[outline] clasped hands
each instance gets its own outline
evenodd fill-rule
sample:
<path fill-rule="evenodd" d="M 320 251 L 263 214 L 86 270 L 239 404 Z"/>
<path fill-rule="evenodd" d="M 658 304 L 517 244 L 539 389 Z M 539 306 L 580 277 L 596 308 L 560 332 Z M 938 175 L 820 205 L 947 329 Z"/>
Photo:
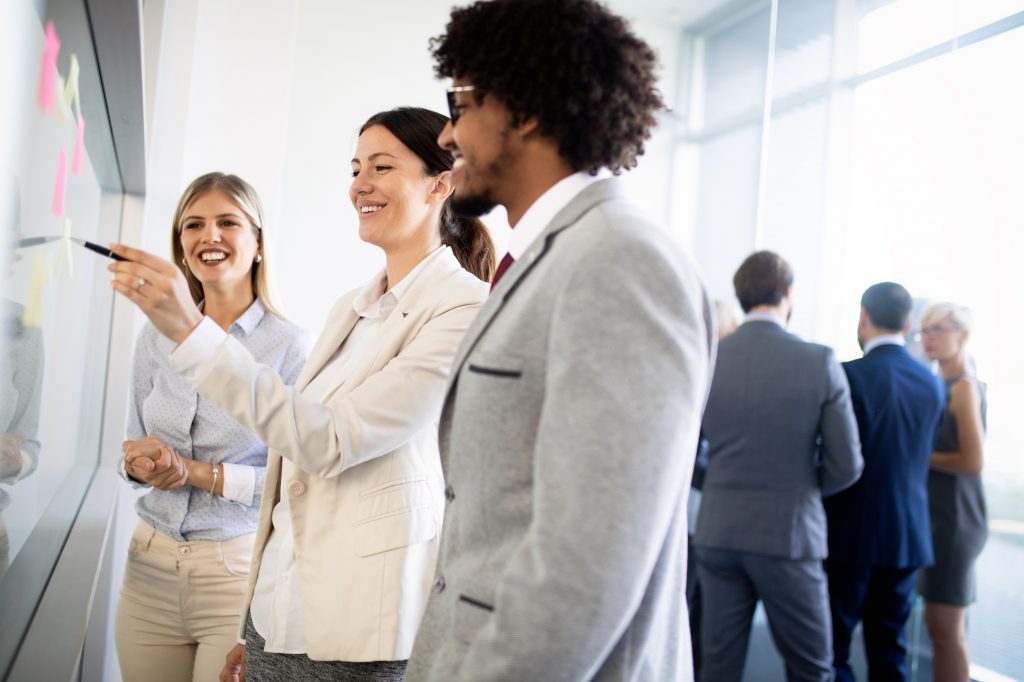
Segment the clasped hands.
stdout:
<path fill-rule="evenodd" d="M 151 435 L 138 440 L 125 440 L 122 445 L 126 473 L 132 478 L 161 490 L 172 490 L 186 485 L 189 480 L 188 459 L 181 456 L 172 448 L 161 441 L 158 437 Z"/>

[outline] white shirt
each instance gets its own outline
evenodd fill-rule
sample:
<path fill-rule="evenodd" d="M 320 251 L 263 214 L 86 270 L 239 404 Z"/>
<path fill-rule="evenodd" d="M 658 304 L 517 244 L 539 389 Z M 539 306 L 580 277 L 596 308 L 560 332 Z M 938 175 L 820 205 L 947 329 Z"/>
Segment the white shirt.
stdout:
<path fill-rule="evenodd" d="M 284 488 L 295 472 L 295 465 L 286 459 L 282 463 L 279 500 L 272 513 L 272 528 L 264 550 L 250 609 L 254 628 L 266 642 L 264 650 L 271 653 L 304 654 L 307 650 L 302 595 L 294 546 L 289 499 Z M 348 336 L 324 367 L 302 390 L 303 397 L 321 402 L 335 388 L 325 377 L 340 375 L 332 368 L 344 366 L 366 343 L 372 343 L 378 330 L 394 309 L 419 272 L 433 259 L 446 250 L 442 246 L 425 258 L 395 286 L 386 292 L 386 270 L 380 273 L 366 285 L 353 301 L 353 309 L 360 317 Z"/>
<path fill-rule="evenodd" d="M 905 346 L 905 338 L 900 334 L 884 334 L 875 337 L 866 343 L 863 349 L 863 353 L 865 356 L 875 348 L 882 345 L 890 345 Z"/>
<path fill-rule="evenodd" d="M 787 324 L 778 314 L 771 312 L 764 311 L 762 312 L 750 312 L 745 315 L 744 319 L 744 323 L 757 320 L 773 322 L 786 329 Z"/>
<path fill-rule="evenodd" d="M 508 253 L 517 261 L 561 210 L 567 206 L 579 193 L 594 183 L 609 176 L 605 170 L 594 176 L 585 171 L 580 171 L 564 178 L 545 191 L 527 210 L 513 229 L 508 246 Z"/>

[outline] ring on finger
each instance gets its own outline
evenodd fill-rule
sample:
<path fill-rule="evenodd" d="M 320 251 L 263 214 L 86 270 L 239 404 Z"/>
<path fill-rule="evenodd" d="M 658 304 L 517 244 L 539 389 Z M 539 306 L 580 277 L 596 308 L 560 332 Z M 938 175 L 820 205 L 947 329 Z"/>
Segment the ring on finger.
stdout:
<path fill-rule="evenodd" d="M 143 286 L 147 284 L 147 281 L 143 278 L 139 277 L 135 289 L 137 293 L 141 293 L 140 291 Z"/>

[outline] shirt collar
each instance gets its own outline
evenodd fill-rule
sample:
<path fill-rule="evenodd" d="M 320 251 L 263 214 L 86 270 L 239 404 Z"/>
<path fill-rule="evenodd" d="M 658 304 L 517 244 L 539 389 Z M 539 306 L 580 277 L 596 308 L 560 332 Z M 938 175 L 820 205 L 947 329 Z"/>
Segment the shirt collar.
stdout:
<path fill-rule="evenodd" d="M 381 318 L 386 318 L 397 305 L 403 296 L 408 292 L 417 276 L 427 267 L 428 263 L 442 257 L 441 254 L 450 251 L 450 247 L 441 246 L 420 261 L 412 270 L 390 289 L 386 291 L 387 279 L 386 270 L 381 271 L 358 293 L 353 302 L 353 309 L 360 317 Z"/>
<path fill-rule="evenodd" d="M 767 321 L 772 322 L 784 328 L 787 326 L 785 322 L 778 314 L 771 312 L 764 311 L 762 312 L 750 312 L 745 315 L 744 323 L 752 321 Z"/>
<path fill-rule="evenodd" d="M 245 312 L 235 320 L 231 327 L 238 327 L 248 336 L 253 332 L 262 320 L 266 312 L 266 310 L 259 298 L 255 298 L 253 302 Z"/>
<path fill-rule="evenodd" d="M 905 346 L 905 339 L 902 334 L 884 334 L 874 337 L 864 345 L 863 354 L 866 355 L 876 348 L 882 345 L 890 345 Z"/>
<path fill-rule="evenodd" d="M 266 310 L 259 298 L 255 297 L 253 302 L 232 324 L 229 328 L 229 332 L 236 326 L 243 331 L 246 336 L 250 335 L 262 320 L 266 312 Z M 204 311 L 205 307 L 205 300 L 201 300 L 197 305 L 200 311 Z"/>
<path fill-rule="evenodd" d="M 593 175 L 586 171 L 580 171 L 564 178 L 545 191 L 527 210 L 512 231 L 508 246 L 508 253 L 515 259 L 519 259 L 562 209 L 566 207 L 578 194 L 595 182 L 605 179 L 608 175 L 606 170 Z"/>

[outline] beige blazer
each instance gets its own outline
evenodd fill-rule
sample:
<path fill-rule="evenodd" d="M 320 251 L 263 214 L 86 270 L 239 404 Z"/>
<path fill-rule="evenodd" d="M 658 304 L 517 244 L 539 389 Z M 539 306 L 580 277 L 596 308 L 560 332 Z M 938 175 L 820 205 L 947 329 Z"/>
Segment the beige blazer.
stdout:
<path fill-rule="evenodd" d="M 289 496 L 309 655 L 314 660 L 370 661 L 408 659 L 431 586 L 444 508 L 444 487 L 437 441 L 437 424 L 446 383 L 457 346 L 487 295 L 488 286 L 464 270 L 448 248 L 420 272 L 376 336 L 331 378 L 333 387 L 323 402 L 306 399 L 301 392 L 325 365 L 359 320 L 353 309 L 354 290 L 339 299 L 294 387 L 286 386 L 270 368 L 256 364 L 247 350 L 230 338 L 220 349 L 212 370 L 198 381 L 196 390 L 259 435 L 269 447 L 265 485 L 246 604 L 241 616 L 243 629 L 270 529 L 272 509 L 280 498 L 282 458 L 290 459 L 301 470 L 283 486 Z"/>

